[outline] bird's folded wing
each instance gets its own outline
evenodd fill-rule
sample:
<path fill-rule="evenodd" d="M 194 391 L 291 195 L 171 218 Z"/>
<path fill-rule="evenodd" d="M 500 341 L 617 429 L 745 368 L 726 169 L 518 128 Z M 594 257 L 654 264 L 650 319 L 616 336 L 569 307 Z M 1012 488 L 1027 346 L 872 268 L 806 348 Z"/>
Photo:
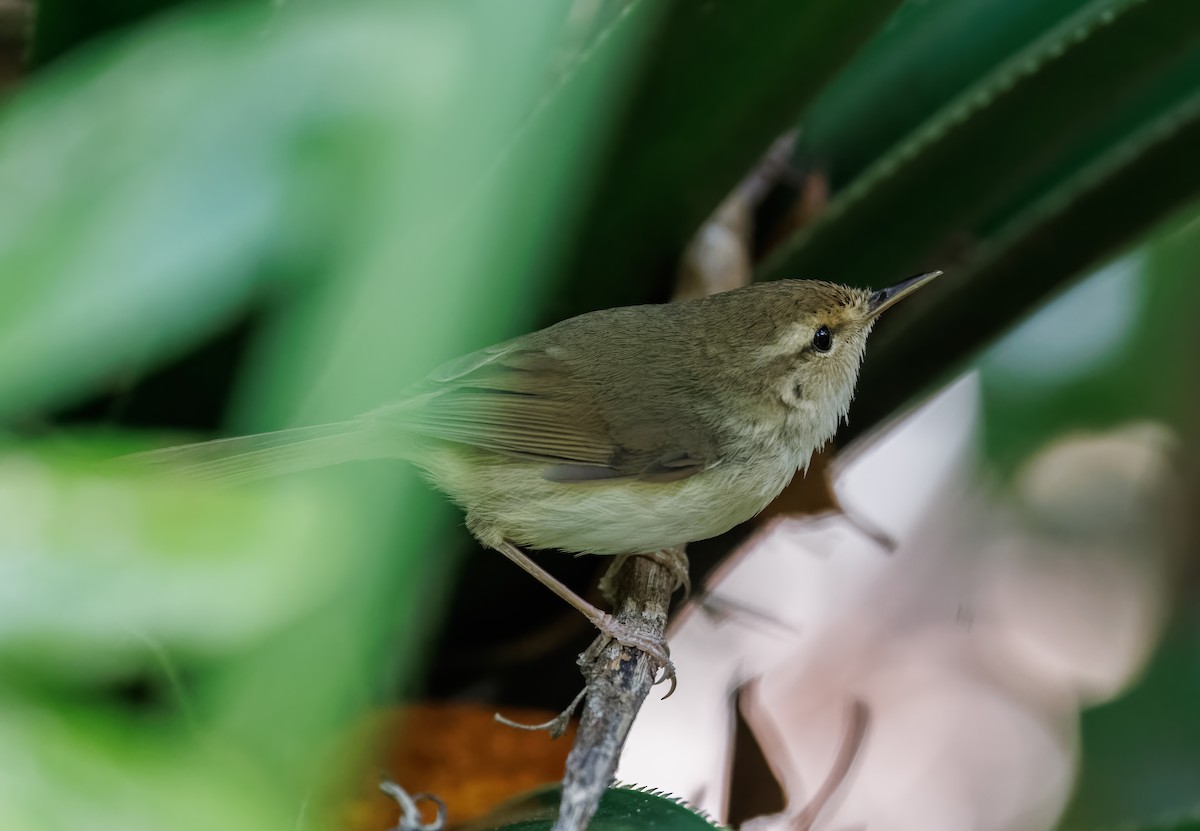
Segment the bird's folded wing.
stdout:
<path fill-rule="evenodd" d="M 661 481 L 685 478 L 705 469 L 707 461 L 671 439 L 667 428 L 650 425 L 638 429 L 638 448 L 624 446 L 597 408 L 580 405 L 588 399 L 587 382 L 575 375 L 569 365 L 539 349 L 530 349 L 511 342 L 466 356 L 436 370 L 406 403 L 377 413 L 403 429 L 445 441 L 468 445 L 497 454 L 546 463 L 545 478 L 563 482 L 581 482 L 627 478 Z"/>

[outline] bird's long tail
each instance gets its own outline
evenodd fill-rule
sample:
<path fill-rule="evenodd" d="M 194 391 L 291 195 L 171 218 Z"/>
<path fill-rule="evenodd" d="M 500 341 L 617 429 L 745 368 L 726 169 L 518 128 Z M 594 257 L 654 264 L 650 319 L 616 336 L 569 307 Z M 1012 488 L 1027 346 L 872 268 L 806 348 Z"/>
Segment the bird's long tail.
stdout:
<path fill-rule="evenodd" d="M 124 458 L 132 464 L 170 469 L 196 480 L 235 484 L 335 465 L 378 455 L 364 423 L 348 421 L 170 447 L 138 453 Z"/>

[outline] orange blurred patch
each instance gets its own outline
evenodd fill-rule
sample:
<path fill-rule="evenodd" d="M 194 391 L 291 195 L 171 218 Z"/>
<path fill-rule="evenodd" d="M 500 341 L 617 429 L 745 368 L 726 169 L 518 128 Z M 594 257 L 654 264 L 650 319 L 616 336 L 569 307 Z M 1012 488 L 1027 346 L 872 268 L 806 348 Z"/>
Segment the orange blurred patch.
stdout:
<path fill-rule="evenodd" d="M 485 814 L 499 804 L 540 785 L 561 780 L 576 728 L 573 723 L 564 737 L 553 741 L 546 733 L 514 729 L 493 721 L 496 708 L 476 704 L 417 704 L 381 712 L 366 727 L 380 747 L 366 768 L 362 785 L 346 809 L 343 827 L 349 831 L 385 831 L 397 825 L 399 810 L 395 802 L 378 789 L 381 774 L 390 778 L 412 795 L 428 793 L 439 797 L 447 806 L 447 826 L 453 826 Z M 521 723 L 542 723 L 558 715 L 540 710 L 505 707 L 503 715 Z"/>

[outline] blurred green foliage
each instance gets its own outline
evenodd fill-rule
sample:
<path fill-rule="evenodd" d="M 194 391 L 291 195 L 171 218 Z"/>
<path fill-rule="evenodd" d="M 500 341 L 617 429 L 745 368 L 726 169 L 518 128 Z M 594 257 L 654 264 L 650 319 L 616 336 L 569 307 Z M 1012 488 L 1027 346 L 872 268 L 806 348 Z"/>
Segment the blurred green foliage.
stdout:
<path fill-rule="evenodd" d="M 1195 440 L 1197 398 L 1195 388 L 1197 334 L 1193 311 L 1200 299 L 1200 205 L 1192 205 L 1156 230 L 1145 242 L 1086 279 L 990 348 L 981 363 L 985 450 L 997 469 L 1009 471 L 1049 441 L 1075 431 L 1108 429 L 1145 419 L 1170 425 L 1179 438 Z M 1144 675 L 1125 696 L 1083 714 L 1080 780 L 1062 827 L 1079 831 L 1122 824 L 1135 828 L 1165 813 L 1194 812 L 1198 806 L 1196 784 L 1200 779 L 1200 721 L 1194 703 L 1200 699 L 1200 625 L 1192 600 L 1194 591 L 1184 584 L 1166 635 Z M 1145 540 L 1147 552 L 1129 552 L 1153 568 L 1155 541 Z"/>
<path fill-rule="evenodd" d="M 234 421 L 268 428 L 296 418 L 325 417 L 375 403 L 438 359 L 530 325 L 529 303 L 571 221 L 610 110 L 657 12 L 647 7 L 577 32 L 578 54 L 561 66 L 562 7 L 546 3 L 435 2 L 193 6 L 81 46 L 29 80 L 0 121 L 0 415 L 29 417 L 77 399 L 120 376 L 141 374 L 217 330 L 253 302 L 268 304 L 268 324 L 245 375 Z M 0 827 L 30 829 L 107 825 L 124 828 L 288 828 L 325 824 L 326 797 L 345 774 L 325 767 L 361 706 L 416 668 L 451 563 L 439 550 L 434 513 L 407 471 L 353 471 L 231 495 L 104 471 L 94 460 L 130 447 L 83 436 L 66 445 L 9 444 L 0 478 L 8 521 L 2 538 L 5 604 L 0 635 L 4 777 L 0 778 Z"/>
<path fill-rule="evenodd" d="M 294 805 L 282 797 L 299 759 L 279 767 L 278 744 L 291 735 L 315 748 L 328 741 L 318 720 L 336 702 L 326 684 L 309 684 L 326 694 L 317 713 L 298 708 L 288 689 L 302 680 L 298 665 L 249 689 L 226 683 L 230 675 L 293 627 L 304 626 L 318 635 L 352 580 L 358 557 L 329 558 L 329 550 L 353 552 L 363 545 L 358 530 L 337 522 L 337 498 L 327 493 L 276 490 L 250 494 L 216 493 L 185 484 L 164 484 L 97 470 L 95 462 L 32 450 L 7 453 L 0 464 L 0 586 L 0 770 L 0 824 L 12 830 L 88 826 L 99 816 L 124 827 L 281 827 L 294 821 Z M 254 714 L 254 740 L 234 723 L 237 709 L 254 700 L 261 704 Z M 344 645 L 331 642 L 328 633 L 311 645 L 330 667 Z"/>
<path fill-rule="evenodd" d="M 30 64 L 39 66 L 71 52 L 82 44 L 113 31 L 118 31 L 162 11 L 185 4 L 186 0 L 109 0 L 103 3 L 83 4 L 53 0 L 37 0 L 37 23 L 30 46 Z"/>
<path fill-rule="evenodd" d="M 1200 780 L 1200 720 L 1194 703 L 1200 698 L 1200 620 L 1193 609 L 1185 607 L 1157 650 L 1157 655 L 1139 682 L 1123 698 L 1084 713 L 1082 725 L 1082 768 L 1076 794 L 1061 827 L 1067 831 L 1123 826 L 1132 827 L 1200 828 L 1200 801 L 1197 797 L 1196 782 Z M 1180 814 L 1193 818 L 1175 825 L 1155 819 Z"/>
<path fill-rule="evenodd" d="M 1193 311 L 1200 302 L 1200 203 L 1173 216 L 1146 241 L 1110 263 L 1005 336 L 983 359 L 983 391 L 987 420 L 986 440 L 990 458 L 1008 468 L 1027 456 L 1046 440 L 1069 430 L 1106 429 L 1137 420 L 1161 420 L 1185 434 L 1193 420 L 1196 402 L 1190 383 L 1195 376 L 1196 334 Z"/>

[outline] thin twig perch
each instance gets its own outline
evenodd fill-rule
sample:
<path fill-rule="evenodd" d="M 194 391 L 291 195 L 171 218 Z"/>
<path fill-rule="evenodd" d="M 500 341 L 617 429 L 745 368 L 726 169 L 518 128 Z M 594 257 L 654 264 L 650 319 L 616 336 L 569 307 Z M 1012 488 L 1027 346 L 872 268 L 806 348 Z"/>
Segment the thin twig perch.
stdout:
<path fill-rule="evenodd" d="M 641 652 L 611 642 L 582 668 L 587 680 L 587 695 L 574 745 L 568 757 L 559 815 L 553 831 L 584 831 L 598 807 L 602 796 L 613 780 L 620 754 L 637 713 L 654 684 L 658 668 L 654 659 Z M 661 637 L 665 631 L 671 598 L 677 585 L 677 576 L 668 568 L 644 557 L 631 557 L 615 579 L 615 618 L 653 637 Z"/>

